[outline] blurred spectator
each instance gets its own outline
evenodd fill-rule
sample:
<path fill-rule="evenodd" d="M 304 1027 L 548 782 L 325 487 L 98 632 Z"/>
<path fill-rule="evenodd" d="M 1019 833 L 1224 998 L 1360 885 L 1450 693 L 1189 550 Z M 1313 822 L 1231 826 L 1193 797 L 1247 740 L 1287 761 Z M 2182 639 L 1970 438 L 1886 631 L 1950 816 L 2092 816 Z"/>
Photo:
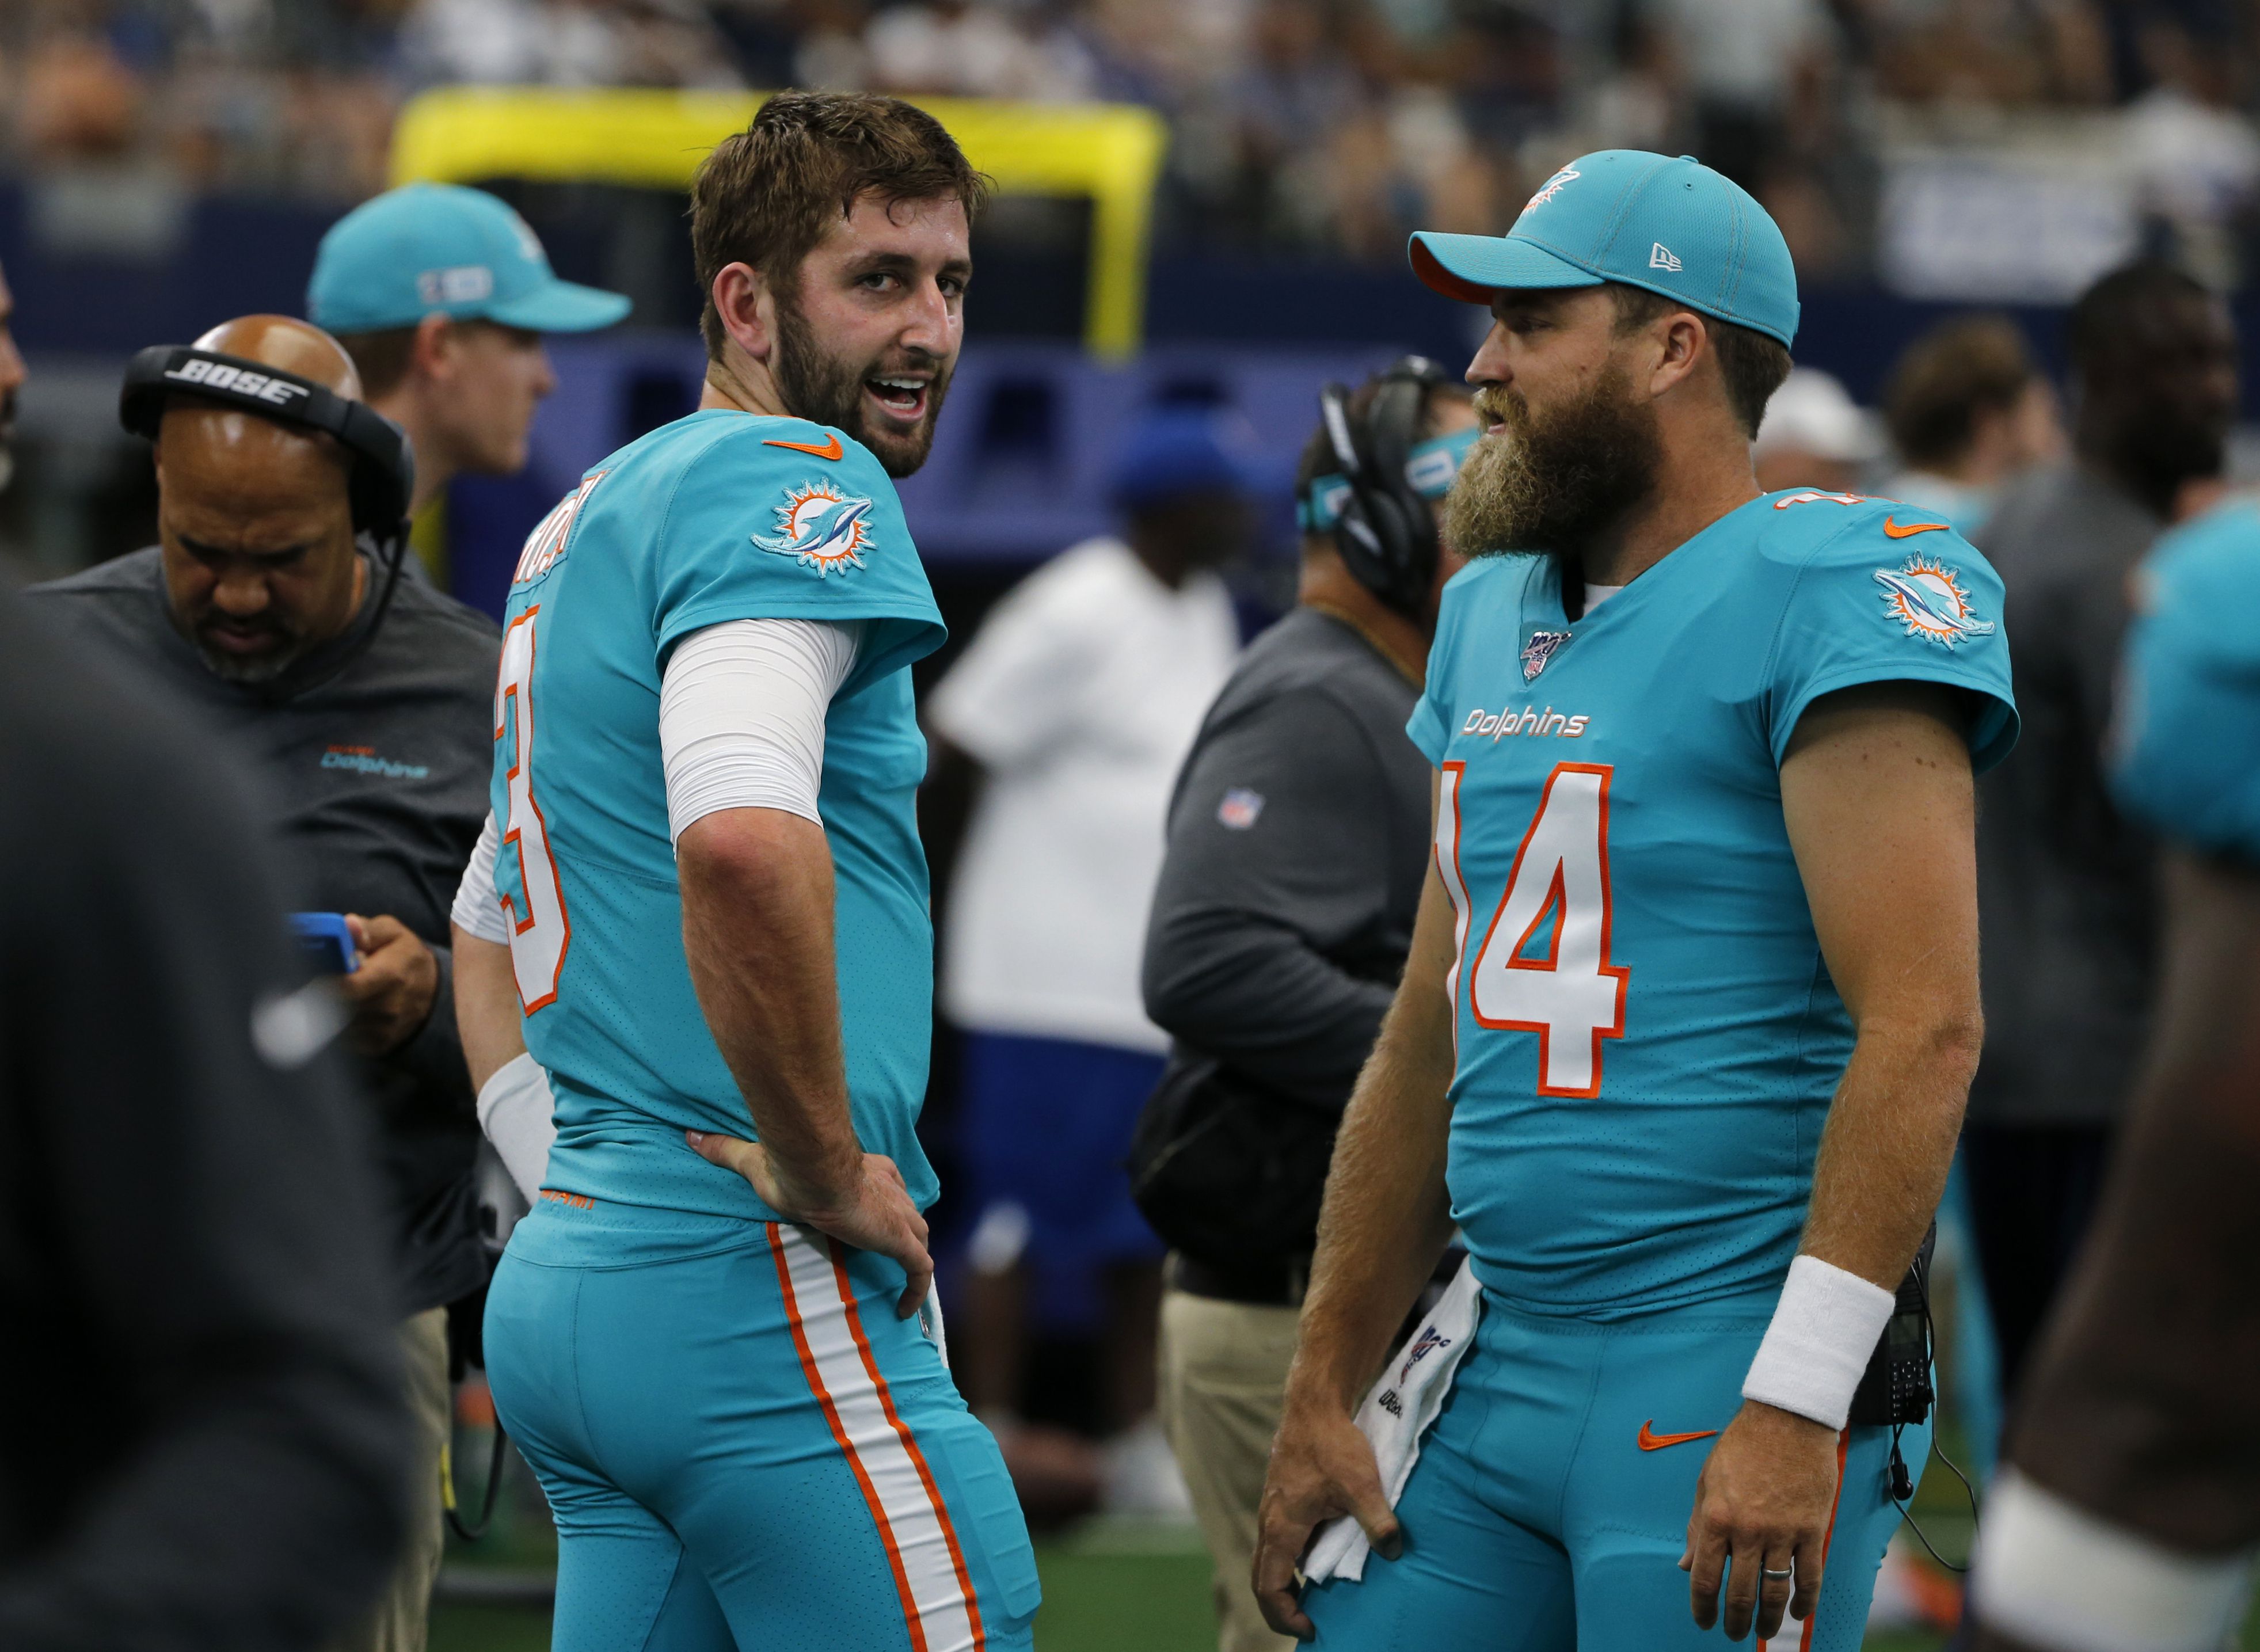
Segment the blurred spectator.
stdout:
<path fill-rule="evenodd" d="M 1872 416 L 1856 404 L 1836 377 L 1814 368 L 1794 368 L 1768 404 L 1753 449 L 1757 480 L 1763 491 L 1795 488 L 1832 492 L 1859 492 L 1868 465 L 1877 457 L 1879 446 Z"/>
<path fill-rule="evenodd" d="M 570 86 L 665 86 L 726 88 L 742 83 L 722 38 L 697 0 L 421 0 L 404 29 L 403 52 L 408 75 L 415 82 L 473 82 Z"/>
<path fill-rule="evenodd" d="M 955 1338 L 959 1379 L 1012 1459 L 1027 1321 L 1048 1307 L 1056 1315 L 1104 1292 L 1105 1422 L 1115 1439 L 1109 1498 L 1117 1506 L 1183 1504 L 1153 1412 L 1154 1341 L 1162 1247 L 1131 1202 L 1124 1164 L 1137 1113 L 1161 1075 L 1167 1039 L 1146 1017 L 1138 983 L 1146 918 L 1161 860 L 1164 812 L 1178 765 L 1238 651 L 1236 617 L 1214 568 L 1244 547 L 1251 533 L 1243 470 L 1208 409 L 1162 408 L 1135 424 L 1119 457 L 1113 489 L 1125 533 L 1069 547 L 1000 603 L 926 703 L 934 754 L 926 823 L 947 905 L 942 912 L 942 1008 L 964 1035 L 963 1148 L 975 1219 L 969 1280 Z M 950 841 L 964 820 L 962 855 Z"/>
<path fill-rule="evenodd" d="M 115 159 L 130 150 L 138 133 L 143 87 L 106 40 L 67 33 L 49 39 L 31 52 L 24 67 L 17 135 L 34 160 L 49 165 Z"/>
<path fill-rule="evenodd" d="M 2178 23 L 2159 18 L 2142 30 L 2141 52 L 2154 84 L 2127 112 L 2128 139 L 2137 176 L 2137 199 L 2170 253 L 2209 284 L 2222 289 L 2237 285 L 2242 273 L 2240 240 L 2253 227 L 2256 202 L 2260 202 L 2260 139 L 2235 101 L 2235 59 L 2223 40 L 2201 44 Z"/>
<path fill-rule="evenodd" d="M 1980 529 L 1999 490 L 2027 469 L 2060 458 L 2064 441 L 2053 388 L 2036 368 L 2022 333 L 2006 317 L 1980 315 L 1949 320 L 1921 336 L 1899 357 L 1885 393 L 1885 417 L 1901 470 L 1880 490 L 1884 495 L 1919 507 L 1969 536 Z"/>
<path fill-rule="evenodd" d="M 92 654 L 135 674 L 152 699 L 188 708 L 221 733 L 261 771 L 269 836 L 283 846 L 312 908 L 346 918 L 359 957 L 337 981 L 353 1016 L 347 1032 L 378 1141 L 415 1438 L 401 1470 L 415 1497 L 408 1550 L 382 1598 L 342 1647 L 352 1652 L 419 1652 L 441 1548 L 440 1461 L 451 1420 L 449 1307 L 478 1297 L 488 1277 L 472 1173 L 481 1137 L 454 1019 L 447 939 L 451 901 L 487 812 L 497 631 L 493 622 L 433 590 L 417 572 L 387 577 L 397 536 L 359 500 L 405 510 L 399 476 L 331 439 L 188 394 L 164 408 L 156 450 L 161 545 L 30 591 L 38 613 Z M 346 397 L 358 397 L 358 375 L 336 341 L 303 321 L 254 316 L 216 328 L 198 347 L 295 372 Z M 369 555 L 355 542 L 357 527 L 390 555 Z"/>
<path fill-rule="evenodd" d="M 1418 697 L 1443 583 L 1463 564 L 1438 538 L 1434 512 L 1477 426 L 1466 389 L 1415 357 L 1342 400 L 1361 488 L 1410 530 L 1399 551 L 1353 566 L 1336 540 L 1350 483 L 1326 428 L 1310 438 L 1298 476 L 1302 554 L 1298 608 L 1253 644 L 1205 718 L 1170 800 L 1167 847 L 1146 940 L 1144 979 L 1148 1011 L 1174 1036 L 1168 1076 L 1141 1120 L 1136 1162 L 1141 1203 L 1175 1241 L 1162 1316 L 1161 1410 L 1212 1560 L 1221 1652 L 1285 1652 L 1295 1644 L 1265 1625 L 1248 1585 L 1266 1461 L 1280 1414 L 1334 1134 L 1402 973 L 1427 862 L 1431 770 L 1402 732 Z"/>
<path fill-rule="evenodd" d="M 1706 163 L 1756 192 L 1786 136 L 1789 113 L 1798 79 L 1832 55 L 1836 44 L 1832 21 L 1823 0 L 1647 0 L 1647 7 L 1668 39 L 1691 102 L 1698 153 Z"/>
<path fill-rule="evenodd" d="M 879 89 L 903 93 L 932 93 L 1037 101 L 1080 101 L 1091 97 L 1093 67 L 1075 37 L 1062 29 L 1041 35 L 1029 25 L 1029 13 L 966 0 L 935 0 L 934 4 L 902 4 L 877 13 L 864 34 L 873 82 Z"/>
<path fill-rule="evenodd" d="M 289 949 L 258 823 L 239 802 L 253 783 L 179 714 L 90 670 L 80 650 L 41 632 L 14 597 L 0 604 L 0 1307 L 11 1353 L 0 1366 L 0 1643 L 14 1652 L 308 1652 L 366 1602 L 396 1549 L 406 1488 L 397 1471 L 407 1434 L 387 1327 L 392 1312 L 363 1135 L 322 1049 L 342 1018 Z"/>
<path fill-rule="evenodd" d="M 2105 275 L 2074 306 L 2069 327 L 2076 411 L 2071 461 L 2039 473 L 2005 494 L 1977 540 L 2005 583 L 2004 623 L 2016 640 L 2014 687 L 2024 730 L 2017 752 L 1980 781 L 1978 849 L 1987 1040 L 1970 1098 L 1963 1142 L 1980 1262 L 1999 1337 L 2004 1391 L 2013 1397 L 2040 1324 L 2090 1220 L 2113 1135 L 2148 1033 L 2154 989 L 2158 906 L 2152 841 L 2114 809 L 2099 771 L 2133 572 L 2192 480 L 2217 476 L 2237 404 L 2236 342 L 2225 307 L 2193 279 L 2165 264 L 2144 261 Z"/>
<path fill-rule="evenodd" d="M 533 413 L 556 385 L 541 334 L 593 331 L 621 320 L 631 305 L 626 297 L 557 279 L 530 226 L 496 197 L 460 186 L 420 183 L 404 186 L 364 204 L 331 227 L 318 250 L 306 301 L 311 319 L 335 336 L 355 362 L 366 399 L 408 434 L 417 466 L 411 511 L 419 511 L 457 475 L 511 475 L 524 468 Z"/>

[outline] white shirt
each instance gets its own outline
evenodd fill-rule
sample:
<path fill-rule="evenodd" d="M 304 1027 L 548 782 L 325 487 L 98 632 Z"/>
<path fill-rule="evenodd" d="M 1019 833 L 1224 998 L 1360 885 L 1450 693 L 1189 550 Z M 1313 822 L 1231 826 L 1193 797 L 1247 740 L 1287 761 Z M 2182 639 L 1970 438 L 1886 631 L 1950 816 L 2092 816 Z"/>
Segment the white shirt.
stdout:
<path fill-rule="evenodd" d="M 979 1030 L 1071 1039 L 1159 1053 L 1168 1039 L 1144 1017 L 1140 982 L 1146 922 L 1162 852 L 1166 809 L 1179 767 L 1239 651 L 1235 619 L 1225 588 L 1212 575 L 1195 574 L 1175 592 L 1160 583 L 1119 540 L 1097 539 L 1070 548 L 1026 580 L 998 605 L 928 702 L 931 724 L 987 771 L 951 894 L 943 949 L 943 1008 L 960 1025 Z"/>

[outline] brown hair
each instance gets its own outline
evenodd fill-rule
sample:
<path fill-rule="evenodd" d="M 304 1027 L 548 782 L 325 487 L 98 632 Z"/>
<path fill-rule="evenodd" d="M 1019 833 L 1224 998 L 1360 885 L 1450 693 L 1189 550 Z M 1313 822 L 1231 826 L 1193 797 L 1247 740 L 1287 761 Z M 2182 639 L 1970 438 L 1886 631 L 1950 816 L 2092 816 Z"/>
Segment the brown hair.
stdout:
<path fill-rule="evenodd" d="M 747 130 L 719 143 L 699 167 L 690 190 L 690 232 L 696 273 L 704 296 L 701 326 L 710 359 L 720 359 L 726 338 L 712 297 L 716 275 L 731 262 L 747 262 L 786 292 L 792 291 L 802 261 L 821 240 L 834 214 L 845 217 L 865 193 L 876 194 L 884 204 L 955 197 L 972 220 L 986 199 L 990 181 L 969 166 L 955 141 L 932 115 L 899 99 L 873 94 L 793 91 L 768 99 Z"/>
<path fill-rule="evenodd" d="M 1792 365 L 1789 349 L 1770 335 L 1695 311 L 1689 306 L 1650 290 L 1612 282 L 1608 285 L 1617 310 L 1616 332 L 1625 334 L 1670 311 L 1685 310 L 1700 316 L 1711 338 L 1728 404 L 1747 436 L 1754 440 L 1768 402 L 1788 375 Z"/>
<path fill-rule="evenodd" d="M 337 340 L 352 359 L 361 378 L 363 399 L 372 402 L 390 394 L 404 380 L 411 363 L 418 327 L 413 325 L 337 336 Z"/>
<path fill-rule="evenodd" d="M 2029 388 L 2036 371 L 2022 332 L 2005 316 L 1977 315 L 1953 319 L 1925 333 L 1899 358 L 1885 390 L 1884 411 L 1890 434 L 1903 461 L 1915 467 L 1929 467 L 1955 462 L 1970 446 L 1979 414 L 2012 409 Z"/>

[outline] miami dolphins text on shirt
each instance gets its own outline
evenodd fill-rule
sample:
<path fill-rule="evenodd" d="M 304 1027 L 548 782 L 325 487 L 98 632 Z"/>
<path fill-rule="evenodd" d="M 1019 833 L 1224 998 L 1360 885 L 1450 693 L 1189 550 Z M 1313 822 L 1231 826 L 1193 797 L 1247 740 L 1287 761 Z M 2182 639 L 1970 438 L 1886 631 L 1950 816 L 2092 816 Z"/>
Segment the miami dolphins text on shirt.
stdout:
<path fill-rule="evenodd" d="M 1491 738 L 1493 743 L 1509 735 L 1581 739 L 1590 724 L 1589 716 L 1558 713 L 1550 704 L 1541 710 L 1526 706 L 1518 712 L 1511 708 L 1492 713 L 1479 707 L 1470 711 L 1460 729 L 1461 734 Z"/>

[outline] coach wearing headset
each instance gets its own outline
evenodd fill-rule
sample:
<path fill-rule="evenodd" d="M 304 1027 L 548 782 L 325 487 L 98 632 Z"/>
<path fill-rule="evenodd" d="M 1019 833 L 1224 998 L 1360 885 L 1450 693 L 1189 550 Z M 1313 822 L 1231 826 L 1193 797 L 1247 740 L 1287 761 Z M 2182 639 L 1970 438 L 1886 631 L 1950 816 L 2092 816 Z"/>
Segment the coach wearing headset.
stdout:
<path fill-rule="evenodd" d="M 1429 766 L 1403 733 L 1420 690 L 1442 585 L 1462 562 L 1438 538 L 1434 511 L 1477 431 L 1468 391 L 1423 359 L 1410 356 L 1353 392 L 1331 386 L 1298 473 L 1298 517 L 1304 534 L 1298 607 L 1252 645 L 1210 711 L 1176 783 L 1147 940 L 1143 982 L 1147 1014 L 1174 1038 L 1169 1067 L 1141 1122 L 1132 1171 L 1142 1210 L 1173 1247 L 1162 1315 L 1160 1394 L 1163 1420 L 1214 1562 L 1222 1652 L 1291 1648 L 1264 1624 L 1248 1584 L 1266 1459 L 1278 1419 L 1334 1131 L 1393 994 L 1409 946 L 1429 842 Z"/>
<path fill-rule="evenodd" d="M 471 1172 L 480 1136 L 452 1009 L 448 906 L 486 812 L 497 627 L 399 569 L 413 468 L 398 429 L 361 404 L 356 369 L 333 338 L 297 319 L 257 315 L 225 324 L 187 347 L 144 352 L 130 369 L 120 412 L 126 427 L 154 442 L 161 544 L 26 593 L 46 619 L 230 738 L 266 781 L 258 798 L 284 885 L 301 909 L 347 915 L 358 967 L 340 976 L 345 1041 L 357 1058 L 382 1166 L 417 1447 L 401 1472 L 413 1499 L 408 1551 L 383 1596 L 340 1647 L 419 1652 L 441 1545 L 437 1463 L 449 1420 L 447 1305 L 476 1295 L 486 1278 Z"/>

